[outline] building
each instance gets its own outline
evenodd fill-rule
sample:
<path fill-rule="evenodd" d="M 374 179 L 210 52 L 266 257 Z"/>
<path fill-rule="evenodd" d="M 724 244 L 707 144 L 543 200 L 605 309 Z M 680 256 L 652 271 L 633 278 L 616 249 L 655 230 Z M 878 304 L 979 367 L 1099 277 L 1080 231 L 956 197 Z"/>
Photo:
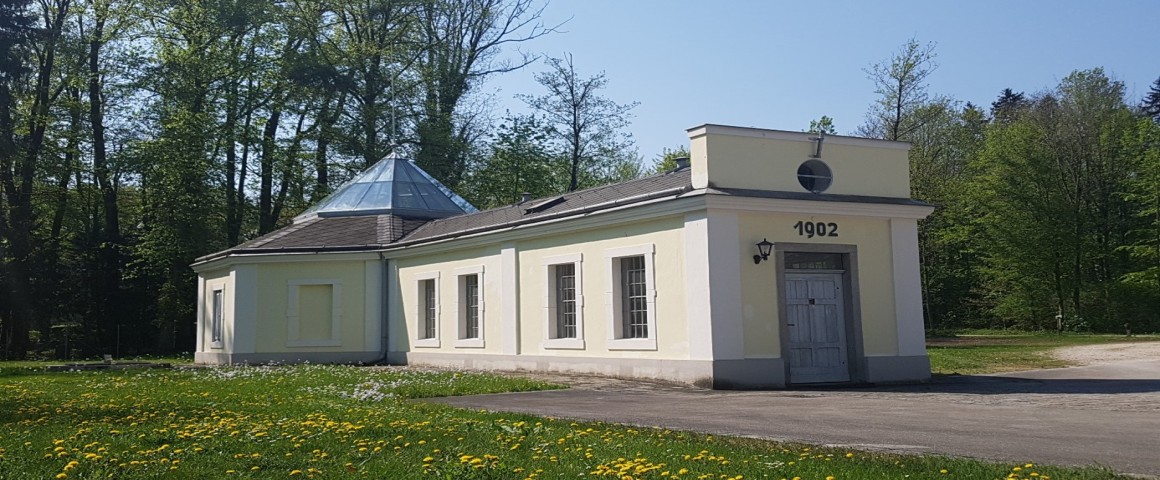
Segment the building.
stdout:
<path fill-rule="evenodd" d="M 386 159 L 280 230 L 196 261 L 199 290 L 197 363 L 315 362 L 385 362 L 471 368 L 582 372 L 669 380 L 723 388 L 766 388 L 800 384 L 909 382 L 929 380 L 921 301 L 917 225 L 934 207 L 910 198 L 907 143 L 715 125 L 690 129 L 691 164 L 660 175 L 477 212 L 406 160 Z"/>

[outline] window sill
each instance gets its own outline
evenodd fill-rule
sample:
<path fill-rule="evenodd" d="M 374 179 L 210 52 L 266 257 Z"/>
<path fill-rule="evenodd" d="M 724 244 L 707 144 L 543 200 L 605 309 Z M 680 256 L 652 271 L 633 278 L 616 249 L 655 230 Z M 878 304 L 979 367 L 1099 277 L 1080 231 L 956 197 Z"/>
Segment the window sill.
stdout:
<path fill-rule="evenodd" d="M 455 341 L 454 346 L 456 348 L 484 348 L 484 343 L 483 339 L 477 338 L 470 338 L 468 339 L 459 339 Z"/>
<path fill-rule="evenodd" d="M 609 339 L 607 349 L 610 350 L 649 350 L 653 351 L 657 350 L 656 338 L 643 338 L 641 339 Z"/>
<path fill-rule="evenodd" d="M 340 340 L 329 339 L 331 340 L 302 340 L 288 341 L 286 344 L 287 347 L 338 347 L 342 345 Z"/>
<path fill-rule="evenodd" d="M 542 342 L 541 347 L 546 350 L 585 350 L 585 342 L 583 339 L 573 338 L 556 338 L 554 339 L 547 339 Z"/>
<path fill-rule="evenodd" d="M 441 346 L 440 343 L 439 338 L 416 339 L 413 342 L 412 346 L 419 348 L 438 348 Z"/>

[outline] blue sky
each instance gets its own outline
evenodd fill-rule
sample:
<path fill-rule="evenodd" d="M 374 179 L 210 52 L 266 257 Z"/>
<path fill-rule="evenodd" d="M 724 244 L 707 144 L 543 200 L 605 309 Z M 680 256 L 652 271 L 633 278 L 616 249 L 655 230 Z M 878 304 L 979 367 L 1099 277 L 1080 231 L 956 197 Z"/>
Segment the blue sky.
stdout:
<path fill-rule="evenodd" d="M 987 107 L 1004 87 L 1030 93 L 1050 89 L 1073 70 L 1103 67 L 1108 74 L 1125 83 L 1129 101 L 1137 103 L 1160 73 L 1160 1 L 852 1 L 786 2 L 763 1 L 555 0 L 545 8 L 545 23 L 566 22 L 558 32 L 524 44 L 521 49 L 557 57 L 572 53 L 577 70 L 586 77 L 604 71 L 610 83 L 603 95 L 620 103 L 639 102 L 630 128 L 642 156 L 650 160 L 665 147 L 687 145 L 686 129 L 706 122 L 800 131 L 820 115 L 831 115 L 840 134 L 850 134 L 862 121 L 875 95 L 863 69 L 888 57 L 910 38 L 936 43 L 939 68 L 930 78 L 930 91 Z M 496 111 L 523 111 L 523 103 L 511 97 L 518 93 L 543 93 L 531 74 L 546 69 L 541 62 L 522 70 L 490 78 L 483 91 L 494 95 Z"/>

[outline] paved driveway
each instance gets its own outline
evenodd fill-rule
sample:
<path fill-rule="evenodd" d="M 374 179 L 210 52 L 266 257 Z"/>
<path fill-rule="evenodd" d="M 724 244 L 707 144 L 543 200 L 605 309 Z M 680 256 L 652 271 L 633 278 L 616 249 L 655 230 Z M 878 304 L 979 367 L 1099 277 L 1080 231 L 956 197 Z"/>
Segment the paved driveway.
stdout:
<path fill-rule="evenodd" d="M 936 453 L 974 457 L 1014 463 L 1031 462 L 1065 465 L 1103 464 L 1123 473 L 1160 476 L 1160 359 L 989 376 L 949 376 L 924 385 L 868 388 L 750 392 L 715 391 L 635 382 L 572 377 L 573 389 L 567 390 L 445 398 L 434 401 L 456 406 L 537 414 L 552 417 L 603 421 L 778 440 L 913 453 Z"/>

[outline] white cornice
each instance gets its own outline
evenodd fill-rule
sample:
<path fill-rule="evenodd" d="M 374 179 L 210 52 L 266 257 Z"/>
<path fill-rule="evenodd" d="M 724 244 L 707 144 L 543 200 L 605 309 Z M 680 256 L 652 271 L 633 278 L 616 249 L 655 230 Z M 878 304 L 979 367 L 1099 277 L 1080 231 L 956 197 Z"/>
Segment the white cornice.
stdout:
<path fill-rule="evenodd" d="M 902 205 L 852 202 L 819 201 L 728 196 L 720 195 L 709 195 L 706 202 L 707 208 L 715 208 L 735 210 L 822 215 L 867 217 L 923 219 L 935 210 L 934 206 L 916 205 Z"/>
<path fill-rule="evenodd" d="M 243 264 L 280 263 L 295 262 L 323 262 L 346 261 L 360 261 L 379 260 L 378 252 L 282 252 L 273 251 L 254 254 L 234 253 L 192 265 L 193 270 L 197 273 Z"/>
<path fill-rule="evenodd" d="M 690 139 L 696 138 L 707 135 L 722 135 L 807 142 L 812 142 L 811 137 L 815 137 L 817 134 L 805 132 L 799 132 L 710 124 L 706 124 L 686 130 Z M 908 150 L 912 147 L 909 143 L 885 140 L 835 135 L 825 135 L 825 143 L 831 144 L 875 148 L 882 148 L 900 150 Z"/>

